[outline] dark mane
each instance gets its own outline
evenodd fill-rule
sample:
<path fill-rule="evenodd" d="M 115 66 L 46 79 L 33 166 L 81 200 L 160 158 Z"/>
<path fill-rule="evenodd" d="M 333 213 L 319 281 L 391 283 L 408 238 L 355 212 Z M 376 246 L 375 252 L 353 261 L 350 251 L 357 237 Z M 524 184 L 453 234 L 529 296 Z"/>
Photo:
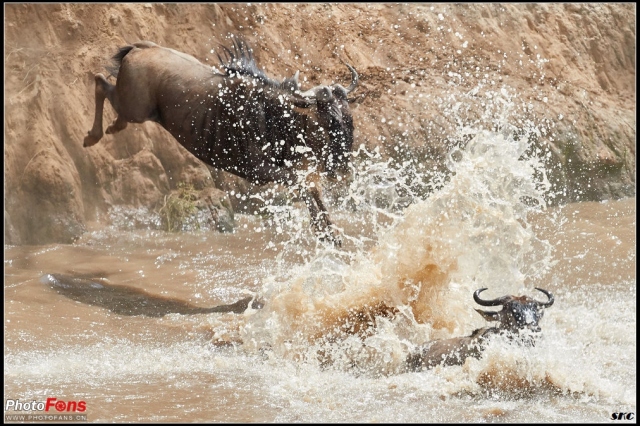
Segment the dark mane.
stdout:
<path fill-rule="evenodd" d="M 221 47 L 224 57 L 219 52 L 217 55 L 221 65 L 225 71 L 226 75 L 230 76 L 235 75 L 242 75 L 251 77 L 256 79 L 271 87 L 277 88 L 281 88 L 282 83 L 276 80 L 269 78 L 261 68 L 259 68 L 253 56 L 253 50 L 243 38 L 236 36 L 233 39 L 233 50 L 223 45 Z"/>

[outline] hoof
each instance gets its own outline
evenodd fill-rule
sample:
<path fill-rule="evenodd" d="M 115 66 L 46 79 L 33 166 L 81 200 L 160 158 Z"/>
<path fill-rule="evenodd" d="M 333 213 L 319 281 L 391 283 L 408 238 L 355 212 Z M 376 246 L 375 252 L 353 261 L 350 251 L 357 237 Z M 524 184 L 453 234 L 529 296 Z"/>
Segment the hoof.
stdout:
<path fill-rule="evenodd" d="M 93 135 L 90 131 L 87 136 L 84 138 L 83 147 L 90 147 L 94 145 L 99 142 L 99 141 L 102 137 L 102 135 L 98 136 Z"/>
<path fill-rule="evenodd" d="M 331 235 L 331 236 L 328 240 L 328 242 L 332 243 L 336 248 L 341 248 L 342 246 L 342 239 L 338 236 Z"/>
<path fill-rule="evenodd" d="M 317 237 L 320 241 L 333 244 L 334 246 L 338 248 L 342 246 L 342 240 L 339 234 L 336 233 L 336 230 L 330 220 L 325 216 L 324 216 L 322 220 L 315 223 L 313 227 Z"/>
<path fill-rule="evenodd" d="M 323 232 L 318 235 L 319 240 L 323 242 L 329 243 L 338 248 L 342 247 L 342 240 L 340 236 L 335 234 L 331 232 Z"/>
<path fill-rule="evenodd" d="M 121 122 L 115 121 L 115 122 L 108 126 L 105 133 L 108 134 L 114 134 L 126 128 L 128 123 L 126 122 Z"/>

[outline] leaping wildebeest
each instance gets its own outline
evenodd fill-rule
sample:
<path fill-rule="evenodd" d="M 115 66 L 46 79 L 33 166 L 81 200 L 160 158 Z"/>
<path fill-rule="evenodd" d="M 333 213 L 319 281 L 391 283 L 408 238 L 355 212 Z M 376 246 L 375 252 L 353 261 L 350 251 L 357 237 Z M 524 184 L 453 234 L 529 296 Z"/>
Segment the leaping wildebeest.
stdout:
<path fill-rule="evenodd" d="M 257 65 L 251 49 L 243 39 L 234 36 L 232 48 L 224 47 L 219 57 L 222 68 L 222 73 L 189 55 L 145 40 L 120 48 L 113 58 L 115 66 L 107 69 L 117 78 L 115 85 L 108 82 L 103 74 L 95 74 L 95 95 L 96 105 L 94 123 L 84 140 L 84 147 L 95 145 L 103 136 L 103 100 L 108 99 L 117 113 L 117 119 L 105 130 L 108 135 L 124 130 L 128 123 L 156 122 L 166 129 L 181 145 L 203 162 L 215 168 L 224 170 L 259 185 L 274 182 L 290 186 L 299 185 L 300 195 L 309 209 L 312 225 L 320 237 L 340 245 L 340 239 L 333 227 L 322 199 L 320 180 L 321 172 L 333 177 L 348 168 L 349 154 L 352 148 L 354 128 L 349 103 L 354 101 L 346 96 L 357 87 L 358 75 L 355 69 L 347 65 L 351 73 L 351 84 L 346 88 L 338 84 L 317 86 L 304 92 L 299 91 L 298 73 L 280 82 L 269 77 Z"/>

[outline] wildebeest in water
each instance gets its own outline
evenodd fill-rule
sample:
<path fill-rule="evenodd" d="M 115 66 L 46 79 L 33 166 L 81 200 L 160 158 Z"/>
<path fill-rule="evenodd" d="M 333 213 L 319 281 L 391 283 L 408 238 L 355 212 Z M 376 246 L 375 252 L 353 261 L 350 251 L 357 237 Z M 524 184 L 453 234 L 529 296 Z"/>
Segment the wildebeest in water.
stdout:
<path fill-rule="evenodd" d="M 94 123 L 84 140 L 84 148 L 98 143 L 103 135 L 102 119 L 104 100 L 108 99 L 119 116 L 106 130 L 107 135 L 124 130 L 128 123 L 156 122 L 169 131 L 180 144 L 206 164 L 229 172 L 259 185 L 274 182 L 298 188 L 309 210 L 313 227 L 320 237 L 340 245 L 340 239 L 333 228 L 321 195 L 320 178 L 322 172 L 331 178 L 348 169 L 349 154 L 352 148 L 354 128 L 349 103 L 354 101 L 346 96 L 357 87 L 358 75 L 354 68 L 347 65 L 351 73 L 351 84 L 346 88 L 338 84 L 317 86 L 304 92 L 300 91 L 297 74 L 280 82 L 269 77 L 257 65 L 251 49 L 244 40 L 234 36 L 233 48 L 223 47 L 222 54 L 218 54 L 223 72 L 218 71 L 189 55 L 145 41 L 123 47 L 113 56 L 114 66 L 107 69 L 118 78 L 114 86 L 101 74 L 95 74 L 96 107 Z"/>
<path fill-rule="evenodd" d="M 488 339 L 497 334 L 503 334 L 513 340 L 517 340 L 528 345 L 535 345 L 536 336 L 541 330 L 539 323 L 544 314 L 544 309 L 553 305 L 554 297 L 549 291 L 536 287 L 537 290 L 541 292 L 547 297 L 547 301 L 542 302 L 528 296 L 518 296 L 508 295 L 490 300 L 485 300 L 480 297 L 480 293 L 488 289 L 484 288 L 476 290 L 473 294 L 474 301 L 482 306 L 503 307 L 500 311 L 475 310 L 488 321 L 496 322 L 496 325 L 477 329 L 468 336 L 433 341 L 411 353 L 407 359 L 407 370 L 414 371 L 431 368 L 437 365 L 461 365 L 470 357 L 479 358 L 485 346 Z"/>
<path fill-rule="evenodd" d="M 419 371 L 437 366 L 463 365 L 469 357 L 479 358 L 486 347 L 489 339 L 498 334 L 503 334 L 510 340 L 529 346 L 534 346 L 541 329 L 539 324 L 544 314 L 544 310 L 554 304 L 554 294 L 541 288 L 535 288 L 547 297 L 547 301 L 540 301 L 528 296 L 518 296 L 508 295 L 489 300 L 481 299 L 480 294 L 487 288 L 480 288 L 473 293 L 473 300 L 481 306 L 502 307 L 500 311 L 475 310 L 489 321 L 496 323 L 492 326 L 487 326 L 474 330 L 470 335 L 439 340 L 435 340 L 414 348 L 405 359 L 401 371 Z M 117 314 L 130 316 L 141 315 L 152 317 L 160 317 L 172 313 L 185 315 L 223 313 L 243 313 L 248 309 L 262 309 L 266 302 L 260 298 L 247 297 L 230 304 L 211 307 L 198 307 L 183 301 L 150 294 L 142 290 L 125 286 L 114 285 L 99 280 L 56 274 L 46 274 L 41 278 L 42 284 L 47 284 L 59 293 L 73 300 L 106 308 Z M 382 303 L 378 303 L 347 311 L 344 316 L 339 317 L 328 341 L 333 341 L 341 336 L 345 338 L 356 335 L 364 339 L 371 335 L 377 323 L 376 317 L 391 319 L 401 312 L 396 308 Z M 331 353 L 320 351 L 318 355 L 322 365 L 331 364 Z M 214 342 L 221 346 L 243 343 L 237 340 Z"/>

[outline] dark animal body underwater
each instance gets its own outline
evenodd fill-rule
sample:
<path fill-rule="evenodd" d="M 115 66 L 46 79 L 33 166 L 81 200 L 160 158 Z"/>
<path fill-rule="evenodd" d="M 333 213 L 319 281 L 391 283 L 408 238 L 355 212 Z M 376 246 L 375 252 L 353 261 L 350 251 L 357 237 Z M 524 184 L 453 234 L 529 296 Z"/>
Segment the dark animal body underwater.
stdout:
<path fill-rule="evenodd" d="M 106 130 L 106 134 L 114 134 L 126 128 L 128 123 L 157 122 L 193 155 L 210 166 L 229 172 L 259 185 L 273 182 L 297 187 L 310 212 L 312 225 L 319 236 L 340 245 L 340 239 L 333 228 L 321 195 L 320 178 L 322 172 L 332 179 L 339 172 L 346 172 L 353 143 L 354 126 L 349 103 L 355 101 L 347 97 L 358 85 L 358 73 L 348 64 L 352 80 L 347 89 L 339 84 L 317 86 L 304 92 L 300 91 L 297 74 L 280 82 L 270 78 L 257 66 L 251 49 L 243 39 L 234 36 L 233 48 L 222 47 L 222 55 L 218 54 L 223 72 L 218 71 L 187 54 L 146 41 L 123 47 L 112 57 L 116 65 L 107 69 L 118 79 L 113 85 L 101 74 L 95 74 L 95 97 L 96 103 L 94 123 L 84 140 L 84 147 L 94 146 L 103 136 L 103 100 L 108 99 L 117 113 L 117 118 Z"/>
<path fill-rule="evenodd" d="M 480 295 L 486 288 L 474 291 L 473 297 L 475 302 L 483 306 L 503 307 L 500 311 L 475 310 L 487 320 L 497 324 L 477 329 L 467 336 L 431 341 L 412 351 L 406 358 L 404 367 L 405 371 L 419 371 L 441 365 L 445 366 L 462 365 L 470 357 L 480 358 L 489 338 L 498 334 L 504 334 L 509 338 L 528 345 L 534 345 L 536 337 L 541 331 L 539 324 L 545 309 L 553 305 L 555 297 L 549 292 L 540 288 L 536 288 L 548 298 L 545 303 L 527 296 L 505 296 L 491 300 L 480 299 Z M 119 286 L 95 280 L 56 274 L 46 274 L 41 279 L 42 283 L 47 284 L 58 293 L 76 301 L 102 307 L 121 315 L 159 317 L 173 313 L 185 315 L 219 313 L 243 313 L 248 309 L 262 309 L 265 302 L 248 296 L 234 303 L 207 308 L 194 306 L 183 301 L 152 295 L 142 290 L 124 286 Z M 398 309 L 377 305 L 368 309 L 350 313 L 343 319 L 344 327 L 339 327 L 346 334 L 365 334 L 375 323 L 375 316 L 391 317 L 398 313 Z M 217 344 L 224 345 L 224 341 Z"/>

